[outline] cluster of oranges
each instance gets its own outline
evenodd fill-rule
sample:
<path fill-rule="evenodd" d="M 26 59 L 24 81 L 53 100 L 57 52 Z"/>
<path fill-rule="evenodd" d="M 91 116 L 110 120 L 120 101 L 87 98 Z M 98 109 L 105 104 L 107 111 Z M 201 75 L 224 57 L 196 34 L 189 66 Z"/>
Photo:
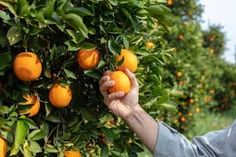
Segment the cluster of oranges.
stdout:
<path fill-rule="evenodd" d="M 131 72 L 135 72 L 137 68 L 138 61 L 136 55 L 131 51 L 127 49 L 122 49 L 120 55 L 116 56 L 116 62 L 123 60 L 123 63 L 117 67 L 117 71 L 111 72 L 110 76 L 113 81 L 114 79 L 115 85 L 108 91 L 111 93 L 121 91 L 128 93 L 130 89 L 131 84 L 129 79 L 126 74 L 122 72 L 127 67 Z M 13 69 L 15 74 L 20 80 L 25 81 L 33 81 L 37 80 L 40 76 L 42 72 L 42 63 L 39 58 L 35 53 L 31 52 L 20 52 L 15 58 L 13 64 Z M 66 85 L 56 82 L 58 83 L 53 84 L 49 92 L 49 101 L 54 107 L 61 108 L 67 107 L 69 105 L 72 98 L 72 91 L 69 86 L 70 85 Z M 86 50 L 80 49 L 77 56 L 77 61 L 81 67 L 85 70 L 92 69 L 96 68 L 100 60 L 100 55 L 97 49 L 90 50 Z M 40 103 L 39 98 L 36 93 L 32 95 L 24 95 L 23 97 L 26 101 L 19 105 L 32 105 L 32 107 L 26 111 L 21 112 L 22 114 L 26 114 L 30 117 L 35 116 L 39 111 L 40 107 Z"/>
<path fill-rule="evenodd" d="M 119 55 L 116 56 L 116 62 L 123 62 L 117 66 L 116 71 L 114 71 L 109 74 L 111 79 L 115 82 L 115 85 L 109 89 L 110 93 L 121 91 L 128 93 L 131 87 L 130 81 L 127 75 L 122 71 L 127 68 L 132 72 L 136 72 L 138 61 L 137 57 L 131 50 L 127 49 L 122 49 Z M 43 67 L 40 58 L 33 52 L 22 52 L 17 54 L 13 62 L 13 70 L 18 79 L 29 82 L 32 81 L 36 81 L 41 75 Z M 56 82 L 51 87 L 49 91 L 48 97 L 50 102 L 54 107 L 61 108 L 67 107 L 70 103 L 72 98 L 72 91 L 69 85 L 64 84 Z M 100 52 L 96 49 L 88 50 L 82 49 L 78 51 L 77 57 L 77 61 L 81 68 L 85 70 L 95 69 L 99 63 L 100 59 Z M 32 105 L 27 109 L 19 112 L 22 114 L 24 114 L 30 117 L 37 115 L 40 109 L 40 100 L 38 95 L 36 93 L 32 94 L 26 94 L 22 97 L 26 100 L 18 105 Z M 1 137 L 0 142 L 5 144 L 0 144 L 3 147 L 0 147 L 0 157 L 4 157 L 6 153 L 6 143 Z M 80 156 L 79 151 L 65 151 L 64 154 L 67 157 Z"/>

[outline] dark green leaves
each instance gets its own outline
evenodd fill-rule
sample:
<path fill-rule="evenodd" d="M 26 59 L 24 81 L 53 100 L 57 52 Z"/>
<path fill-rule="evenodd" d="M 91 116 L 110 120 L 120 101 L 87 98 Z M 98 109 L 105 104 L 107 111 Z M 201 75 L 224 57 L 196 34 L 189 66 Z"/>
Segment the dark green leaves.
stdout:
<path fill-rule="evenodd" d="M 68 78 L 75 79 L 76 81 L 77 78 L 75 74 L 73 72 L 66 69 L 63 69 L 67 77 Z"/>
<path fill-rule="evenodd" d="M 161 4 L 159 6 L 159 4 L 157 5 L 152 5 L 146 8 L 146 11 L 148 11 L 152 17 L 156 18 L 159 22 L 161 24 L 164 26 L 171 26 L 173 24 L 173 20 L 174 18 L 171 13 L 171 10 L 165 6 Z"/>
<path fill-rule="evenodd" d="M 84 42 L 80 44 L 79 43 L 79 48 L 82 49 L 88 50 L 92 50 L 98 47 L 92 43 Z"/>
<path fill-rule="evenodd" d="M 0 53 L 0 60 L 1 58 L 0 67 L 0 72 L 9 66 L 10 66 L 11 57 L 9 52 L 4 52 L 6 53 Z"/>
<path fill-rule="evenodd" d="M 10 44 L 11 45 L 13 45 L 20 41 L 22 38 L 22 32 L 21 28 L 22 29 L 20 25 L 13 25 L 8 31 L 7 33 L 7 37 Z"/>
<path fill-rule="evenodd" d="M 100 79 L 101 76 L 97 71 L 93 70 L 88 70 L 84 71 L 84 74 L 95 79 Z"/>
<path fill-rule="evenodd" d="M 28 15 L 30 10 L 30 6 L 27 0 L 19 0 L 18 7 L 20 17 L 21 16 L 27 16 Z"/>
<path fill-rule="evenodd" d="M 67 24 L 74 28 L 76 31 L 80 31 L 83 35 L 84 37 L 88 38 L 88 29 L 86 25 L 84 23 L 82 18 L 80 18 L 82 17 L 78 15 L 73 13 L 69 13 L 71 14 L 68 14 L 63 17 Z"/>
<path fill-rule="evenodd" d="M 109 40 L 108 43 L 108 47 L 109 51 L 113 53 L 114 54 L 119 54 L 121 50 L 121 46 L 116 43 L 115 41 L 111 40 Z"/>
<path fill-rule="evenodd" d="M 82 16 L 94 16 L 89 10 L 83 7 L 74 8 L 70 7 L 71 8 L 66 8 L 65 11 L 66 14 L 72 13 Z"/>

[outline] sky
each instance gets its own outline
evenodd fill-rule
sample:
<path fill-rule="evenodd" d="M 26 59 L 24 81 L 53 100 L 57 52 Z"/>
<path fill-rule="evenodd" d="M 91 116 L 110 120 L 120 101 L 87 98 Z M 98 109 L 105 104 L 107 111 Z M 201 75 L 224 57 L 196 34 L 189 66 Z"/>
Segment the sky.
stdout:
<path fill-rule="evenodd" d="M 204 7 L 203 19 L 204 21 L 203 25 L 205 29 L 209 24 L 219 24 L 223 26 L 223 30 L 226 34 L 227 43 L 226 44 L 227 49 L 223 57 L 226 60 L 232 63 L 235 63 L 236 40 L 236 0 L 200 0 L 200 3 L 205 6 Z"/>

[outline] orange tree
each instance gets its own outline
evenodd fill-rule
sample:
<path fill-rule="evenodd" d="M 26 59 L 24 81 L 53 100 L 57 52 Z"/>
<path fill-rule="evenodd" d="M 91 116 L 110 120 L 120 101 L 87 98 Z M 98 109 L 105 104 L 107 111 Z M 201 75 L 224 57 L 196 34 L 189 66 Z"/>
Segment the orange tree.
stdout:
<path fill-rule="evenodd" d="M 170 64 L 166 66 L 166 70 L 164 76 L 164 82 L 182 92 L 183 94 L 178 100 L 178 114 L 169 117 L 165 117 L 166 120 L 180 131 L 185 132 L 194 125 L 194 116 L 201 112 L 202 114 L 206 114 L 210 111 L 223 111 L 230 108 L 235 103 L 235 99 L 233 95 L 235 95 L 235 90 L 231 87 L 234 87 L 235 78 L 231 77 L 235 74 L 235 65 L 232 65 L 220 58 L 225 49 L 225 35 L 220 26 L 210 26 L 204 31 L 199 23 L 201 20 L 202 6 L 200 5 L 198 0 L 175 0 L 170 2 L 168 6 L 172 9 L 174 14 L 177 15 L 176 25 L 171 28 L 171 35 L 166 37 L 172 47 L 176 48 L 175 58 Z"/>
<path fill-rule="evenodd" d="M 34 156 L 61 156 L 71 154 L 80 154 L 79 151 L 85 156 L 135 156 L 143 150 L 137 138 L 128 128 L 121 119 L 113 116 L 104 105 L 99 91 L 98 80 L 106 70 L 114 70 L 127 62 L 125 56 L 116 59 L 122 50 L 133 51 L 140 61 L 136 72 L 140 85 L 140 104 L 155 117 L 166 110 L 175 111 L 171 101 L 171 93 L 162 83 L 162 68 L 171 58 L 170 54 L 173 50 L 162 37 L 168 34 L 167 28 L 171 25 L 171 11 L 161 3 L 154 0 L 147 1 L 129 0 L 49 0 L 45 1 L 29 0 L 5 0 L 0 2 L 1 6 L 0 16 L 0 135 L 3 141 L 7 142 L 8 148 L 7 156 L 19 156 L 23 155 L 27 157 Z M 145 44 L 151 41 L 155 42 L 155 49 Z"/>

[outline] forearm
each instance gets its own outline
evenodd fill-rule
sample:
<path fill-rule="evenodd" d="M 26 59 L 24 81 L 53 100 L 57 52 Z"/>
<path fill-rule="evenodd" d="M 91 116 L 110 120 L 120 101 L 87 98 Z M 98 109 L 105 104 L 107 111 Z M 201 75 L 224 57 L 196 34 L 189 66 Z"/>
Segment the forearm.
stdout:
<path fill-rule="evenodd" d="M 157 138 L 158 123 L 149 115 L 139 106 L 137 106 L 135 110 L 132 112 L 126 117 L 125 116 L 125 121 L 127 122 L 129 126 L 138 136 L 149 150 L 149 151 L 154 152 L 156 142 Z"/>

